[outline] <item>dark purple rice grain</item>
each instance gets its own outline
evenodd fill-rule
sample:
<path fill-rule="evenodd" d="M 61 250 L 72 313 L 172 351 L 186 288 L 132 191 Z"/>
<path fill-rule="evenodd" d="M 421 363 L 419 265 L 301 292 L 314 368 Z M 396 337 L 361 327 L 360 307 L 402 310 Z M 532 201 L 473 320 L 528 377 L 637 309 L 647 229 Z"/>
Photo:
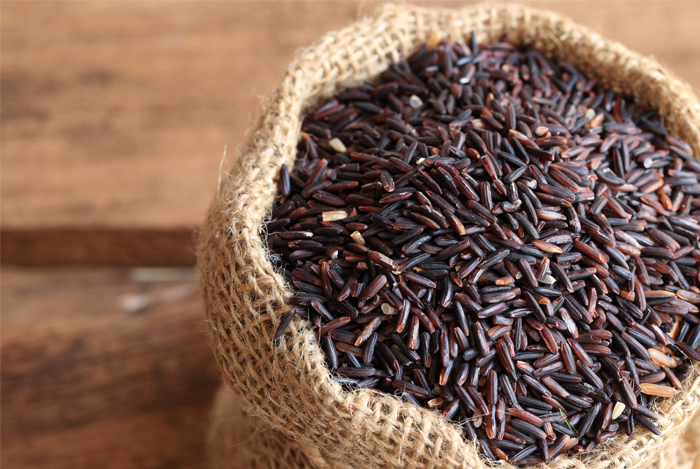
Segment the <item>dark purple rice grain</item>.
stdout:
<path fill-rule="evenodd" d="M 661 431 L 649 420 L 645 417 L 641 415 L 637 414 L 635 414 L 633 418 L 635 422 L 636 421 L 656 435 L 660 435 Z"/>
<path fill-rule="evenodd" d="M 461 422 L 466 439 L 478 440 L 486 457 L 524 465 L 550 461 L 569 447 L 572 453 L 590 450 L 624 428 L 631 435 L 636 423 L 658 434 L 650 397 L 641 392 L 640 384 L 649 383 L 682 389 L 691 361 L 700 361 L 700 293 L 698 276 L 700 228 L 700 164 L 694 162 L 692 148 L 667 134 L 655 113 L 638 110 L 620 95 L 604 90 L 569 65 L 551 63 L 539 52 L 507 43 L 480 45 L 473 34 L 469 45 L 442 43 L 431 49 L 424 45 L 405 62 L 382 74 L 379 86 L 366 84 L 344 91 L 316 109 L 303 121 L 297 164 L 291 171 L 282 164 L 277 182 L 280 198 L 267 225 L 268 245 L 277 264 L 298 290 L 274 335 L 278 340 L 296 313 L 316 324 L 329 367 L 344 386 L 394 392 L 412 404 L 433 409 L 448 420 Z M 615 421 L 611 417 L 616 401 L 628 407 Z"/>
<path fill-rule="evenodd" d="M 292 309 L 286 313 L 283 317 L 275 333 L 274 340 L 276 340 L 280 338 L 288 327 L 292 320 L 295 313 L 295 309 Z"/>

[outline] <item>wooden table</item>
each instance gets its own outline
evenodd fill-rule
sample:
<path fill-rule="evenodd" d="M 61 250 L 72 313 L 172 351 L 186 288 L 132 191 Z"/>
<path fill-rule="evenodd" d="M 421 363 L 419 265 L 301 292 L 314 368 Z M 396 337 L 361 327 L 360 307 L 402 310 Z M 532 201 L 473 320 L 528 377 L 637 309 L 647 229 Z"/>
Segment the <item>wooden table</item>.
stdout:
<path fill-rule="evenodd" d="M 203 443 L 209 406 L 219 379 L 203 339 L 202 303 L 193 276 L 192 236 L 201 222 L 220 176 L 235 158 L 256 111 L 256 103 L 276 85 L 295 51 L 329 30 L 341 27 L 378 6 L 374 1 L 308 2 L 4 2 L 0 6 L 2 88 L 0 146 L 2 155 L 1 190 L 2 327 L 1 464 L 6 468 L 105 467 L 115 468 L 204 467 Z M 530 5 L 557 10 L 634 49 L 658 58 L 696 88 L 700 86 L 700 3 L 681 1 L 606 1 L 526 2 Z M 165 270 L 143 270 L 139 266 L 172 267 Z M 436 5 L 456 6 L 463 3 L 432 2 Z"/>

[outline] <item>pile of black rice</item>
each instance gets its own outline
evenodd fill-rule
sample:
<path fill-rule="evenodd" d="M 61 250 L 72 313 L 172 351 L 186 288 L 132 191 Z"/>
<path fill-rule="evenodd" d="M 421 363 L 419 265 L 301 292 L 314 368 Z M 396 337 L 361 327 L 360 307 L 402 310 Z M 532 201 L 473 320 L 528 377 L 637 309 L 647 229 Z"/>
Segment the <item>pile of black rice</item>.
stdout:
<path fill-rule="evenodd" d="M 568 63 L 553 63 L 536 50 L 516 47 L 506 39 L 490 45 L 477 44 L 472 34 L 470 44 L 446 43 L 421 47 L 406 60 L 381 73 L 380 82 L 347 89 L 310 112 L 304 121 L 295 168 L 281 167 L 278 184 L 281 195 L 267 224 L 269 254 L 299 293 L 288 301 L 292 306 L 276 333 L 279 339 L 296 313 L 308 318 L 314 326 L 336 380 L 351 388 L 370 388 L 393 394 L 458 424 L 465 438 L 478 441 L 485 456 L 524 465 L 548 461 L 560 454 L 589 451 L 622 430 L 631 435 L 639 425 L 657 434 L 656 413 L 649 408 L 657 396 L 674 396 L 700 356 L 698 265 L 700 170 L 690 146 L 667 133 L 656 113 L 600 86 Z"/>

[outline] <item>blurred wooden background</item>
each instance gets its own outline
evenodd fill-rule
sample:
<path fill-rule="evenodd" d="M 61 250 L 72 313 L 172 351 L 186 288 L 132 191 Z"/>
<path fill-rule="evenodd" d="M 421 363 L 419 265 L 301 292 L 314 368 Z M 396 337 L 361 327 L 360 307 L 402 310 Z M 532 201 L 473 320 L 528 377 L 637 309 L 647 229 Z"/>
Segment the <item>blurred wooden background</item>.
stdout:
<path fill-rule="evenodd" d="M 277 84 L 295 51 L 328 31 L 344 26 L 379 5 L 374 1 L 205 2 L 3 1 L 0 5 L 0 101 L 2 313 L 1 463 L 5 468 L 106 467 L 117 468 L 204 467 L 204 439 L 208 411 L 218 378 L 202 336 L 202 305 L 193 276 L 192 236 L 202 221 L 220 174 L 235 158 L 260 100 Z M 696 88 L 700 87 L 700 1 L 529 1 L 529 5 L 556 10 L 633 49 L 656 57 Z M 460 6 L 466 2 L 429 2 L 436 6 Z M 170 269 L 137 269 L 145 265 Z"/>

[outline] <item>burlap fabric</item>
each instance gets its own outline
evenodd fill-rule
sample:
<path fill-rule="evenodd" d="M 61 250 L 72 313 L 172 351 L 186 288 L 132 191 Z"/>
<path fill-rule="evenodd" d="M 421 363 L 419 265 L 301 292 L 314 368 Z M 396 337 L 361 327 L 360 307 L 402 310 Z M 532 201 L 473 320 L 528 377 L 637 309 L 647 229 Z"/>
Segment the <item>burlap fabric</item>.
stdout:
<path fill-rule="evenodd" d="M 209 464 L 212 469 L 309 469 L 314 467 L 312 460 L 317 459 L 317 454 L 304 455 L 298 444 L 265 425 L 259 419 L 245 415 L 238 403 L 238 396 L 223 385 L 217 395 L 212 411 L 210 431 L 208 436 L 207 449 Z M 700 414 L 693 419 L 685 433 L 666 445 L 657 461 L 649 469 L 700 469 Z M 323 465 L 329 469 L 343 469 L 342 465 L 332 467 Z"/>
<path fill-rule="evenodd" d="M 199 244 L 199 268 L 206 304 L 209 343 L 226 383 L 238 394 L 243 408 L 286 437 L 296 441 L 304 453 L 318 455 L 316 460 L 328 465 L 341 463 L 347 467 L 482 468 L 489 466 L 471 443 L 466 443 L 454 427 L 436 415 L 390 396 L 367 390 L 348 392 L 332 380 L 313 330 L 305 320 L 295 319 L 284 337 L 273 344 L 273 334 L 287 307 L 285 300 L 292 292 L 268 261 L 261 238 L 263 223 L 276 197 L 275 177 L 281 164 L 293 165 L 303 112 L 312 105 L 346 87 L 374 78 L 391 62 L 398 61 L 423 42 L 444 39 L 460 42 L 473 29 L 481 41 L 494 41 L 506 32 L 514 42 L 531 44 L 558 59 L 563 59 L 589 74 L 597 76 L 607 87 L 632 94 L 659 110 L 671 132 L 691 144 L 700 155 L 700 105 L 689 87 L 653 60 L 639 55 L 557 15 L 516 5 L 484 4 L 458 10 L 426 9 L 408 5 L 383 7 L 372 17 L 360 21 L 340 31 L 328 34 L 300 54 L 290 65 L 283 80 L 263 107 L 261 119 L 217 194 L 203 228 Z M 645 468 L 657 459 L 662 449 L 685 430 L 700 404 L 700 366 L 684 382 L 685 389 L 659 407 L 661 436 L 656 437 L 640 427 L 633 437 L 619 435 L 595 451 L 576 457 L 560 457 L 548 466 L 554 468 Z"/>
<path fill-rule="evenodd" d="M 238 397 L 224 385 L 218 390 L 211 416 L 211 422 L 207 439 L 207 450 L 210 469 L 303 469 L 313 467 L 310 461 L 296 445 L 258 419 L 246 416 L 238 404 Z"/>

